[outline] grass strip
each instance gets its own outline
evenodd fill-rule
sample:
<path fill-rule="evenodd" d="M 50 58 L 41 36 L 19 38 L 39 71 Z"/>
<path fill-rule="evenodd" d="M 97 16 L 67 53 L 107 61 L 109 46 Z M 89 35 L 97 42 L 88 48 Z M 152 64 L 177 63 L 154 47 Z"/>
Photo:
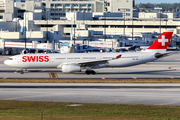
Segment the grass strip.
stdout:
<path fill-rule="evenodd" d="M 0 79 L 0 83 L 180 83 L 180 79 L 104 79 L 106 78 L 98 79 L 7 79 L 3 78 L 5 79 Z"/>
<path fill-rule="evenodd" d="M 163 106 L 141 105 L 132 105 L 110 104 L 95 104 L 81 103 L 83 104 L 52 102 L 40 102 L 26 101 L 0 100 L 0 119 L 3 120 L 56 120 L 97 120 L 101 119 L 106 120 L 124 120 L 149 120 L 153 119 L 160 120 L 170 120 L 168 119 L 179 120 L 180 118 L 180 107 L 176 106 Z"/>

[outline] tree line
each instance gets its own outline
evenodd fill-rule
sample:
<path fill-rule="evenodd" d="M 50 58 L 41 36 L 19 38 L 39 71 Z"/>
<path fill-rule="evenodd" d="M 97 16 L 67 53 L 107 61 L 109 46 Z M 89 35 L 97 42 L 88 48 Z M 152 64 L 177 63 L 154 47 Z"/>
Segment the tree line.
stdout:
<path fill-rule="evenodd" d="M 180 3 L 162 3 L 158 4 L 146 3 L 139 3 L 141 4 L 136 4 L 136 7 L 140 8 L 153 9 L 155 7 L 161 7 L 166 10 L 172 10 L 178 8 L 180 8 Z"/>

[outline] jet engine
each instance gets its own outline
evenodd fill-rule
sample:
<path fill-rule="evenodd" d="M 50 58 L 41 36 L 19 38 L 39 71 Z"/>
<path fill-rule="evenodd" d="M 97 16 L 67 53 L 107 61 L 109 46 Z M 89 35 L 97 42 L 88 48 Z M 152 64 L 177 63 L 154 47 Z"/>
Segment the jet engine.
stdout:
<path fill-rule="evenodd" d="M 76 72 L 80 72 L 81 70 L 80 66 L 79 66 L 72 64 L 66 64 L 62 65 L 62 72 L 67 73 Z"/>

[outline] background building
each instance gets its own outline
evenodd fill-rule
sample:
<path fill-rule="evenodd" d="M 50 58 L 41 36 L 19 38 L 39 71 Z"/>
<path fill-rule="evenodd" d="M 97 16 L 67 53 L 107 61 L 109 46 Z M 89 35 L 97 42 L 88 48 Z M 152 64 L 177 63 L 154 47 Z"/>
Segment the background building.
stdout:
<path fill-rule="evenodd" d="M 135 44 L 143 45 L 151 44 L 156 37 L 153 37 L 152 33 L 161 33 L 167 29 L 175 29 L 176 36 L 173 37 L 174 42 L 170 45 L 175 46 L 180 44 L 179 36 L 180 34 L 180 24 L 179 13 L 161 9 L 160 8 L 152 9 L 142 9 L 134 8 L 135 0 L 90 0 L 92 1 L 84 0 L 18 0 L 14 1 L 12 0 L 0 0 L 0 35 L 0 42 L 19 42 L 24 42 L 27 37 L 27 42 L 32 43 L 32 41 L 37 41 L 40 43 L 55 43 L 69 41 L 70 37 L 71 25 L 73 25 L 73 39 L 75 39 L 76 43 L 85 44 L 85 43 L 92 44 L 99 46 L 109 46 L 102 43 L 108 41 L 116 43 L 113 46 L 120 47 L 129 46 Z M 144 36 L 148 37 L 145 40 Z M 176 11 L 179 11 L 178 7 Z M 143 33 L 147 35 L 141 34 Z"/>
<path fill-rule="evenodd" d="M 133 14 L 134 0 L 105 0 L 104 5 L 105 6 L 104 9 L 105 12 L 119 12 L 123 13 L 123 17 L 124 16 L 127 18 L 132 18 Z"/>
<path fill-rule="evenodd" d="M 0 0 L 0 20 L 4 21 L 8 21 L 8 22 L 13 20 L 14 16 L 14 0 Z"/>

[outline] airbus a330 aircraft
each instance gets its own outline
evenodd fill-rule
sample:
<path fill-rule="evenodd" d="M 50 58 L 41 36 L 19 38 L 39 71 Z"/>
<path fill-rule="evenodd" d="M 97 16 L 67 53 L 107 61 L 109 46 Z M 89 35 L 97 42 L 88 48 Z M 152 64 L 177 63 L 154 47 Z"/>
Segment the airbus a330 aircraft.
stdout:
<path fill-rule="evenodd" d="M 152 45 L 144 51 L 136 52 L 116 53 L 67 53 L 61 54 L 57 53 L 47 54 L 28 54 L 16 55 L 9 58 L 3 63 L 5 64 L 9 66 L 10 66 L 23 69 L 28 69 L 49 68 L 55 68 L 60 69 L 65 73 L 78 72 L 82 70 L 82 69 L 86 69 L 85 73 L 88 74 L 93 74 L 97 73 L 92 69 L 107 67 L 123 67 L 132 66 L 145 63 L 151 61 L 155 60 L 163 56 L 168 54 L 166 50 L 170 41 L 174 30 L 166 30 L 166 31 L 162 33 Z M 23 70 L 22 69 L 21 74 L 23 74 Z"/>

